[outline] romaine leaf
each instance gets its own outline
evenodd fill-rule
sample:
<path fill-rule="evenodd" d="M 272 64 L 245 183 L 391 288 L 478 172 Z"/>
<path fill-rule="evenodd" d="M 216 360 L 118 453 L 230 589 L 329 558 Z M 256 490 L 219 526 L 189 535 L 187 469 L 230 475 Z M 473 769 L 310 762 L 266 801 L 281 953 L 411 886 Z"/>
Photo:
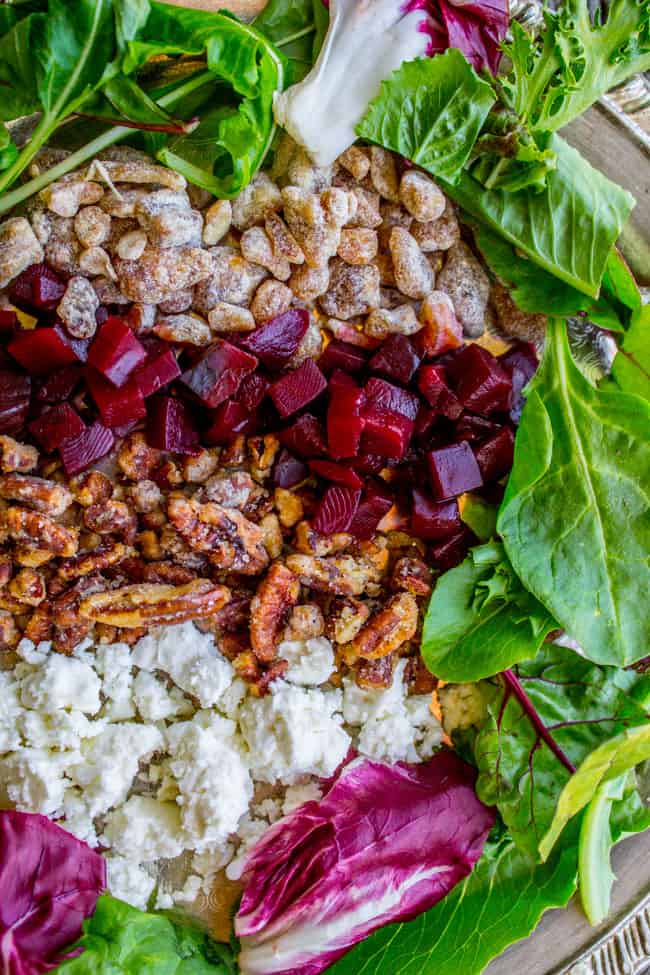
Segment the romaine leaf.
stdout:
<path fill-rule="evenodd" d="M 387 80 L 382 82 L 380 93 L 369 105 L 367 113 L 357 127 L 358 135 L 403 155 L 436 176 L 455 183 L 467 160 L 495 98 L 493 87 L 480 78 L 458 50 L 450 47 L 445 53 L 432 58 L 406 62 Z"/>
<path fill-rule="evenodd" d="M 498 510 L 495 506 L 490 504 L 477 495 L 468 494 L 463 498 L 463 502 L 460 508 L 461 520 L 469 527 L 480 541 L 487 542 L 496 536 L 496 522 Z"/>
<path fill-rule="evenodd" d="M 646 305 L 633 314 L 630 326 L 620 342 L 618 351 L 612 364 L 612 378 L 620 390 L 640 396 L 650 402 L 650 305 Z"/>
<path fill-rule="evenodd" d="M 490 542 L 471 551 L 463 563 L 440 576 L 434 589 L 424 622 L 421 652 L 428 669 L 442 680 L 454 682 L 470 682 L 496 674 L 518 662 L 535 656 L 544 639 L 557 625 L 541 604 L 524 590 L 509 564 L 502 546 L 497 542 Z"/>
<path fill-rule="evenodd" d="M 524 587 L 536 597 L 581 646 L 588 658 L 602 664 L 627 665 L 644 656 L 650 643 L 650 617 L 645 611 L 645 598 L 650 586 L 650 513 L 647 494 L 647 472 L 650 467 L 650 406 L 637 396 L 595 389 L 581 373 L 570 354 L 564 322 L 550 319 L 543 361 L 529 386 L 516 441 L 513 467 L 498 518 L 498 529 L 511 562 Z"/>

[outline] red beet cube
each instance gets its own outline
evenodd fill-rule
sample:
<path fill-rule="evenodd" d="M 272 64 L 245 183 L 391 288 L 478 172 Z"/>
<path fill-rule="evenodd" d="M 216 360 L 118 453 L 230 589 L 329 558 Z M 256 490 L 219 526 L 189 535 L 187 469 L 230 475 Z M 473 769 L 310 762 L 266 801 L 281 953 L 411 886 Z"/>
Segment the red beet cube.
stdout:
<path fill-rule="evenodd" d="M 315 531 L 323 535 L 328 535 L 340 532 L 346 532 L 350 525 L 358 508 L 362 490 L 354 490 L 337 485 L 328 487 L 318 506 L 312 523 Z"/>
<path fill-rule="evenodd" d="M 65 470 L 68 476 L 73 476 L 81 472 L 110 452 L 115 442 L 113 432 L 98 421 L 86 428 L 77 436 L 66 440 L 60 445 L 59 450 Z"/>
<path fill-rule="evenodd" d="M 149 445 L 157 449 L 184 454 L 190 454 L 195 453 L 199 438 L 186 406 L 181 400 L 162 395 L 151 399 L 147 405 L 147 425 L 146 434 Z"/>
<path fill-rule="evenodd" d="M 67 439 L 79 436 L 85 428 L 82 419 L 69 403 L 61 403 L 53 406 L 40 416 L 29 424 L 29 430 L 43 450 L 48 453 L 54 451 Z"/>
<path fill-rule="evenodd" d="M 83 367 L 79 365 L 72 365 L 62 368 L 42 382 L 36 394 L 37 401 L 48 403 L 59 403 L 68 400 L 72 395 L 83 376 Z"/>
<path fill-rule="evenodd" d="M 247 378 L 240 388 L 235 399 L 247 410 L 252 413 L 258 408 L 268 393 L 271 383 L 267 377 L 257 372 Z"/>
<path fill-rule="evenodd" d="M 155 393 L 180 376 L 181 372 L 172 349 L 162 343 L 158 343 L 147 350 L 147 359 L 133 372 L 133 378 L 142 394 L 145 398 Z"/>
<path fill-rule="evenodd" d="M 240 435 L 245 435 L 254 432 L 257 417 L 252 413 L 239 401 L 233 399 L 219 405 L 215 412 L 213 422 L 204 435 L 206 443 L 223 445 L 231 443 Z"/>
<path fill-rule="evenodd" d="M 88 363 L 100 373 L 116 387 L 122 386 L 136 367 L 142 364 L 147 357 L 146 350 L 123 319 L 111 316 L 101 325 L 91 344 L 88 354 Z"/>
<path fill-rule="evenodd" d="M 386 466 L 386 462 L 385 458 L 377 454 L 364 453 L 360 453 L 350 460 L 350 465 L 357 471 L 362 474 L 372 475 L 377 474 Z"/>
<path fill-rule="evenodd" d="M 72 343 L 58 326 L 19 331 L 7 347 L 8 352 L 32 375 L 47 375 L 63 367 L 68 366 L 80 360 Z"/>
<path fill-rule="evenodd" d="M 420 358 L 409 340 L 406 336 L 395 334 L 386 339 L 372 357 L 369 363 L 370 370 L 385 376 L 405 385 L 407 385 L 419 366 Z"/>
<path fill-rule="evenodd" d="M 341 464 L 325 460 L 316 460 L 310 462 L 309 466 L 312 472 L 325 479 L 349 488 L 354 490 L 363 488 L 363 481 L 351 467 Z"/>
<path fill-rule="evenodd" d="M 347 373 L 337 368 L 331 374 L 328 383 L 328 387 L 331 393 L 334 387 L 345 386 L 356 390 L 359 388 L 354 378 Z"/>
<path fill-rule="evenodd" d="M 538 359 L 535 347 L 531 343 L 519 342 L 498 359 L 511 377 L 512 383 L 510 402 L 510 414 L 513 421 L 518 423 L 524 403 L 523 390 L 537 370 L 538 364 Z"/>
<path fill-rule="evenodd" d="M 457 397 L 449 387 L 447 381 L 446 373 L 443 367 L 434 365 L 425 365 L 418 372 L 418 387 L 435 412 L 452 420 L 456 420 L 461 416 L 463 409 Z"/>
<path fill-rule="evenodd" d="M 364 412 L 365 426 L 362 439 L 362 449 L 369 453 L 378 454 L 386 458 L 401 460 L 406 454 L 414 429 L 414 421 L 400 414 L 374 407 L 368 407 Z"/>
<path fill-rule="evenodd" d="M 135 380 L 130 380 L 118 388 L 114 386 L 92 368 L 88 368 L 86 374 L 86 381 L 92 397 L 97 407 L 104 425 L 113 429 L 131 424 L 145 417 L 146 409 L 143 396 Z"/>
<path fill-rule="evenodd" d="M 450 378 L 455 383 L 457 396 L 466 409 L 479 413 L 488 414 L 497 411 L 503 411 L 509 409 L 512 384 L 511 377 L 499 361 L 487 350 L 476 344 L 470 344 L 460 351 L 448 367 Z"/>
<path fill-rule="evenodd" d="M 197 360 L 192 367 L 182 374 L 181 380 L 205 405 L 215 408 L 237 393 L 244 378 L 254 371 L 258 363 L 257 359 L 243 350 L 223 340 L 216 340 Z"/>
<path fill-rule="evenodd" d="M 15 311 L 8 309 L 0 309 L 0 334 L 6 335 L 7 333 L 11 333 L 19 327 L 19 322 L 18 317 Z"/>
<path fill-rule="evenodd" d="M 463 333 L 462 326 L 456 317 L 452 302 L 444 293 L 438 292 L 435 301 L 431 295 L 424 302 L 421 311 L 421 315 L 425 323 L 423 327 L 413 338 L 413 343 L 419 355 L 424 358 L 434 358 L 449 351 L 460 347 L 463 342 Z"/>
<path fill-rule="evenodd" d="M 469 443 L 463 442 L 431 450 L 427 455 L 434 500 L 441 501 L 456 497 L 461 494 L 481 486 L 483 482 L 479 468 Z"/>
<path fill-rule="evenodd" d="M 464 413 L 455 426 L 455 434 L 454 438 L 457 442 L 462 441 L 477 442 L 492 436 L 501 429 L 500 425 L 483 417 L 470 413 Z"/>
<path fill-rule="evenodd" d="M 327 453 L 327 448 L 323 426 L 317 418 L 310 414 L 304 414 L 286 428 L 278 433 L 279 442 L 293 453 L 303 458 L 313 458 Z"/>
<path fill-rule="evenodd" d="M 274 464 L 272 472 L 272 482 L 274 486 L 284 488 L 290 488 L 303 481 L 309 476 L 309 469 L 303 461 L 293 455 L 287 450 L 284 447 L 280 452 Z"/>
<path fill-rule="evenodd" d="M 462 528 L 462 524 L 457 500 L 435 502 L 427 493 L 415 487 L 412 492 L 412 508 L 410 524 L 411 532 L 417 537 L 426 541 L 440 541 L 458 533 Z"/>
<path fill-rule="evenodd" d="M 383 409 L 406 416 L 409 420 L 415 420 L 417 415 L 420 404 L 419 398 L 414 394 L 394 385 L 383 379 L 372 377 L 366 384 L 364 388 L 369 406 Z"/>
<path fill-rule="evenodd" d="M 366 359 L 363 353 L 358 347 L 344 341 L 333 340 L 328 345 L 319 359 L 319 366 L 323 372 L 339 369 L 346 373 L 357 373 L 363 370 L 366 364 Z"/>
<path fill-rule="evenodd" d="M 31 395 L 31 380 L 29 376 L 10 369 L 2 368 L 0 372 L 0 434 L 15 434 L 21 430 L 27 418 Z"/>
<path fill-rule="evenodd" d="M 282 369 L 295 353 L 309 326 L 309 312 L 301 308 L 291 308 L 257 328 L 253 332 L 246 334 L 239 342 L 240 347 L 257 357 L 268 369 Z"/>
<path fill-rule="evenodd" d="M 365 393 L 355 385 L 349 385 L 345 383 L 337 383 L 330 387 L 330 399 L 327 415 L 327 432 L 329 453 L 336 460 L 354 456 L 358 451 L 362 432 L 365 426 L 365 421 L 361 414 L 365 401 Z"/>
<path fill-rule="evenodd" d="M 349 533 L 361 540 L 367 540 L 373 537 L 382 518 L 386 515 L 393 505 L 393 496 L 382 480 L 371 480 L 367 486 L 366 490 L 348 529 Z"/>
<path fill-rule="evenodd" d="M 317 398 L 327 387 L 326 379 L 312 359 L 307 359 L 295 370 L 283 376 L 270 386 L 269 394 L 280 416 L 285 418 L 297 412 Z"/>
<path fill-rule="evenodd" d="M 475 456 L 484 482 L 495 480 L 510 472 L 512 467 L 514 452 L 514 435 L 510 427 L 502 427 L 499 432 L 483 443 L 475 451 Z"/>
<path fill-rule="evenodd" d="M 463 562 L 470 548 L 476 542 L 475 535 L 464 526 L 458 533 L 432 547 L 431 554 L 435 567 L 441 572 L 445 572 Z"/>
<path fill-rule="evenodd" d="M 65 291 L 66 285 L 58 275 L 45 263 L 40 263 L 29 267 L 13 280 L 8 291 L 10 301 L 18 308 L 37 317 L 43 314 L 51 313 L 55 311 Z"/>

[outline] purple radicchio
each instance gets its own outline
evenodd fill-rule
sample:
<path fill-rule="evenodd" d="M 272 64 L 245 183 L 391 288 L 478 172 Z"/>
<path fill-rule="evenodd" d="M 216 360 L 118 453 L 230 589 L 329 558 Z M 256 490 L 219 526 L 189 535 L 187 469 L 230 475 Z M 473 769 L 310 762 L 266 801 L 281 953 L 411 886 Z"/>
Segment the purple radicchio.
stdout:
<path fill-rule="evenodd" d="M 459 49 L 478 71 L 486 67 L 495 75 L 501 58 L 501 44 L 505 37 L 509 22 L 508 0 L 412 0 L 407 9 L 420 8 L 430 15 L 421 28 L 431 35 L 427 55 L 441 53 L 451 47 Z"/>
<path fill-rule="evenodd" d="M 397 764 L 390 766 L 360 758 L 345 767 L 327 794 L 319 801 L 308 802 L 273 826 L 257 843 L 244 866 L 245 890 L 234 925 L 242 947 L 239 962 L 241 975 L 317 975 L 375 929 L 388 923 L 409 920 L 434 905 L 470 872 L 481 855 L 495 813 L 479 801 L 474 792 L 475 771 L 452 752 L 443 751 L 422 765 Z"/>
<path fill-rule="evenodd" d="M 93 913 L 99 895 L 106 887 L 105 860 L 88 846 L 43 816 L 3 810 L 0 814 L 0 971 L 5 975 L 40 975 L 57 967 L 61 962 L 68 947 L 80 937 L 84 920 Z"/>

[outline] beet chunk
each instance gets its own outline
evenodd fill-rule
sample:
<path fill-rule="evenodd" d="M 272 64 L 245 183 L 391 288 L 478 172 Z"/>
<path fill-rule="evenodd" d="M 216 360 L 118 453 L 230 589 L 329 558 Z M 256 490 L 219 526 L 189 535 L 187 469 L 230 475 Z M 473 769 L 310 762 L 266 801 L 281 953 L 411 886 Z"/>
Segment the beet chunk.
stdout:
<path fill-rule="evenodd" d="M 113 429 L 128 425 L 145 417 L 146 409 L 143 396 L 135 380 L 130 380 L 118 388 L 113 385 L 92 368 L 88 368 L 86 374 L 86 381 L 92 397 L 98 409 L 104 425 Z"/>
<path fill-rule="evenodd" d="M 312 472 L 325 479 L 349 488 L 353 490 L 361 489 L 363 486 L 363 481 L 351 467 L 341 464 L 325 460 L 316 460 L 310 462 L 309 466 Z"/>
<path fill-rule="evenodd" d="M 319 366 L 325 373 L 335 369 L 339 369 L 346 373 L 356 374 L 364 369 L 366 364 L 366 358 L 362 350 L 358 347 L 346 342 L 338 340 L 333 340 L 328 345 L 319 359 Z"/>
<path fill-rule="evenodd" d="M 320 421 L 313 415 L 306 413 L 300 417 L 294 422 L 283 430 L 279 431 L 278 436 L 280 443 L 293 453 L 300 457 L 311 458 L 324 455 L 327 451 L 324 429 Z"/>
<path fill-rule="evenodd" d="M 505 475 L 511 470 L 514 456 L 514 435 L 510 427 L 502 427 L 499 431 L 479 446 L 475 451 L 475 456 L 484 482 L 493 481 Z"/>
<path fill-rule="evenodd" d="M 460 350 L 448 367 L 447 371 L 451 379 L 455 383 L 457 396 L 465 408 L 476 413 L 488 414 L 509 409 L 512 384 L 511 377 L 501 363 L 487 350 L 475 344 L 471 344 Z"/>
<path fill-rule="evenodd" d="M 312 359 L 307 359 L 295 370 L 284 375 L 270 387 L 269 394 L 280 416 L 285 418 L 297 412 L 317 398 L 327 387 L 326 379 Z"/>
<path fill-rule="evenodd" d="M 254 432 L 256 423 L 256 416 L 247 409 L 241 402 L 232 399 L 219 405 L 215 412 L 213 422 L 204 435 L 205 442 L 212 444 L 225 445 L 231 443 L 240 435 L 250 434 Z"/>
<path fill-rule="evenodd" d="M 512 383 L 510 402 L 510 415 L 515 424 L 519 422 L 524 403 L 523 390 L 538 368 L 538 357 L 534 344 L 523 342 L 518 342 L 503 355 L 499 357 L 499 361 L 511 377 Z"/>
<path fill-rule="evenodd" d="M 462 526 L 458 504 L 456 500 L 436 502 L 424 491 L 414 487 L 412 494 L 412 509 L 410 523 L 411 532 L 417 537 L 426 541 L 440 541 L 457 533 L 461 530 Z"/>
<path fill-rule="evenodd" d="M 437 365 L 425 365 L 418 372 L 418 388 L 436 413 L 452 420 L 458 419 L 463 411 L 463 407 L 447 383 L 447 376 L 444 367 Z"/>
<path fill-rule="evenodd" d="M 224 340 L 216 340 L 181 377 L 181 382 L 189 388 L 205 405 L 215 408 L 237 393 L 244 378 L 254 371 L 258 363 L 256 358 Z"/>
<path fill-rule="evenodd" d="M 65 293 L 66 286 L 62 279 L 45 263 L 30 266 L 11 282 L 8 292 L 11 303 L 21 310 L 36 317 L 54 312 Z"/>
<path fill-rule="evenodd" d="M 0 309 L 0 335 L 1 333 L 4 337 L 19 328 L 19 320 L 16 312 L 10 309 Z"/>
<path fill-rule="evenodd" d="M 78 364 L 61 368 L 41 383 L 36 394 L 36 401 L 45 403 L 62 403 L 70 398 L 83 377 L 83 367 Z"/>
<path fill-rule="evenodd" d="M 15 434 L 22 429 L 27 418 L 31 395 L 31 380 L 29 376 L 4 367 L 0 372 L 0 434 Z"/>
<path fill-rule="evenodd" d="M 374 377 L 369 379 L 364 388 L 368 403 L 370 406 L 388 410 L 402 415 L 411 420 L 415 420 L 417 415 L 420 404 L 419 398 L 414 394 L 390 383 L 383 379 Z"/>
<path fill-rule="evenodd" d="M 405 385 L 407 385 L 416 371 L 420 363 L 420 359 L 409 339 L 405 336 L 397 334 L 391 336 L 382 343 L 369 362 L 369 367 L 371 371 L 385 376 Z"/>
<path fill-rule="evenodd" d="M 456 497 L 461 494 L 481 486 L 483 482 L 479 468 L 469 443 L 463 442 L 432 450 L 426 455 L 429 467 L 434 500 L 441 501 Z"/>
<path fill-rule="evenodd" d="M 145 398 L 157 392 L 180 376 L 181 372 L 172 349 L 161 342 L 157 342 L 146 348 L 147 357 L 145 361 L 134 370 L 133 378 L 142 394 Z"/>
<path fill-rule="evenodd" d="M 287 449 L 283 447 L 275 461 L 272 472 L 272 482 L 274 486 L 284 488 L 290 488 L 303 481 L 309 476 L 309 468 L 304 462 L 290 453 Z"/>
<path fill-rule="evenodd" d="M 81 472 L 111 451 L 115 441 L 113 433 L 97 420 L 93 425 L 84 429 L 78 436 L 66 440 L 58 447 L 67 476 L 73 476 Z"/>
<path fill-rule="evenodd" d="M 361 414 L 365 401 L 365 393 L 354 384 L 337 383 L 330 386 L 330 399 L 327 415 L 327 433 L 329 452 L 332 457 L 337 460 L 352 457 L 358 452 L 362 432 L 365 426 L 365 421 Z"/>
<path fill-rule="evenodd" d="M 435 566 L 440 572 L 444 572 L 460 564 L 466 557 L 470 547 L 476 543 L 476 538 L 465 525 L 461 531 L 436 545 L 430 550 Z"/>
<path fill-rule="evenodd" d="M 327 535 L 347 531 L 358 509 L 361 495 L 361 490 L 354 490 L 338 485 L 329 486 L 317 508 L 313 523 L 314 530 L 320 534 Z"/>
<path fill-rule="evenodd" d="M 199 438 L 186 405 L 180 400 L 167 396 L 162 395 L 151 399 L 147 405 L 147 440 L 150 446 L 162 450 L 185 454 L 195 453 Z"/>
<path fill-rule="evenodd" d="M 382 518 L 386 515 L 393 505 L 393 496 L 384 482 L 378 479 L 373 479 L 368 484 L 354 516 L 348 528 L 349 533 L 361 540 L 367 540 L 373 537 Z"/>
<path fill-rule="evenodd" d="M 241 386 L 236 397 L 237 401 L 247 410 L 252 413 L 258 408 L 268 393 L 271 383 L 269 379 L 263 374 L 257 372 L 247 377 L 245 382 Z"/>
<path fill-rule="evenodd" d="M 500 425 L 483 417 L 470 413 L 464 413 L 455 426 L 455 434 L 454 439 L 457 441 L 468 441 L 472 443 L 483 440 L 493 435 L 499 431 Z"/>
<path fill-rule="evenodd" d="M 401 414 L 374 407 L 367 407 L 364 412 L 365 425 L 361 445 L 363 450 L 369 453 L 378 454 L 383 457 L 400 460 L 405 456 L 414 430 L 414 422 Z"/>
<path fill-rule="evenodd" d="M 7 350 L 31 375 L 40 376 L 49 375 L 57 370 L 75 363 L 79 361 L 79 357 L 72 342 L 67 338 L 58 326 L 19 331 L 7 346 Z"/>
<path fill-rule="evenodd" d="M 309 312 L 301 308 L 290 308 L 285 312 L 266 322 L 240 339 L 239 346 L 257 358 L 269 369 L 282 369 L 295 353 L 309 326 Z"/>
<path fill-rule="evenodd" d="M 85 425 L 79 415 L 69 403 L 61 403 L 53 406 L 40 416 L 29 424 L 28 429 L 43 450 L 48 453 L 55 450 L 68 439 L 79 436 L 85 430 Z"/>
<path fill-rule="evenodd" d="M 100 326 L 88 352 L 88 363 L 116 387 L 123 385 L 135 368 L 143 363 L 147 357 L 146 350 L 123 319 L 112 315 Z"/>

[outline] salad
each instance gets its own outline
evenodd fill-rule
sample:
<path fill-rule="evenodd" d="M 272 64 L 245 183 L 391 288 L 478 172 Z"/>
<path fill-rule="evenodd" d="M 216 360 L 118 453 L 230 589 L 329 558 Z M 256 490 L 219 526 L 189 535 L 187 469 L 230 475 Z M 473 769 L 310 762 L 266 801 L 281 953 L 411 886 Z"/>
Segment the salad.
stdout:
<path fill-rule="evenodd" d="M 650 625 L 646 606 L 650 569 L 650 307 L 616 245 L 636 201 L 565 142 L 561 130 L 612 88 L 650 66 L 650 0 L 615 0 L 594 15 L 583 0 L 546 9 L 539 39 L 509 17 L 507 1 L 271 0 L 254 21 L 147 0 L 17 0 L 0 4 L 0 661 L 0 971 L 6 975 L 233 975 L 480 974 L 507 946 L 530 935 L 545 912 L 578 896 L 587 921 L 596 926 L 610 913 L 612 847 L 650 825 L 638 771 L 650 757 Z"/>

